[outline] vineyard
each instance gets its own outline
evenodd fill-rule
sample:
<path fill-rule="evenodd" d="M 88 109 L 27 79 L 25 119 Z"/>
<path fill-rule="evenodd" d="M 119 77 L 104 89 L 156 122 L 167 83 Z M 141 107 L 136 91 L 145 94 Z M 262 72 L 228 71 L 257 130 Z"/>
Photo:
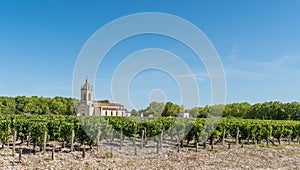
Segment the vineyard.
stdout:
<path fill-rule="evenodd" d="M 1 157 L 1 162 L 9 159 L 11 163 L 13 159 L 18 163 L 26 162 L 27 166 L 32 166 L 35 164 L 27 164 L 34 159 L 46 159 L 49 165 L 52 159 L 61 161 L 67 159 L 60 156 L 63 155 L 74 161 L 81 160 L 99 159 L 104 160 L 116 160 L 115 155 L 122 155 L 120 161 L 124 158 L 131 160 L 127 156 L 169 155 L 168 151 L 172 150 L 177 154 L 173 154 L 174 159 L 180 159 L 178 154 L 187 159 L 189 159 L 191 149 L 195 153 L 218 150 L 221 147 L 230 152 L 232 148 L 243 148 L 266 146 L 279 148 L 287 146 L 298 146 L 300 133 L 300 122 L 288 120 L 262 120 L 246 119 L 224 118 L 218 120 L 214 119 L 197 118 L 197 119 L 158 117 L 160 118 L 120 117 L 88 117 L 44 115 L 0 115 L 0 138 L 2 146 L 0 150 Z M 44 154 L 52 156 L 45 158 Z"/>
<path fill-rule="evenodd" d="M 73 148 L 75 142 L 88 145 L 91 147 L 98 146 L 100 141 L 110 139 L 112 142 L 115 138 L 120 140 L 120 149 L 126 137 L 134 142 L 139 141 L 141 146 L 148 140 L 154 140 L 160 147 L 163 142 L 168 140 L 175 142 L 174 148 L 180 141 L 181 147 L 186 140 L 187 146 L 192 140 L 197 148 L 199 144 L 204 146 L 207 144 L 211 145 L 212 150 L 215 143 L 225 144 L 225 142 L 235 144 L 255 144 L 265 142 L 268 146 L 270 142 L 273 145 L 280 144 L 282 140 L 289 142 L 299 142 L 300 130 L 300 121 L 264 120 L 238 119 L 231 119 L 225 118 L 221 119 L 217 122 L 210 119 L 204 119 L 200 118 L 196 119 L 164 118 L 165 117 L 156 118 L 139 118 L 111 117 L 88 117 L 66 116 L 42 116 L 32 115 L 28 116 L 20 115 L 2 115 L 0 122 L 0 139 L 4 148 L 9 142 L 16 140 L 23 143 L 27 142 L 28 145 L 33 145 L 33 150 L 36 150 L 36 146 L 43 147 L 49 141 L 55 141 L 60 142 L 62 146 L 69 146 Z"/>

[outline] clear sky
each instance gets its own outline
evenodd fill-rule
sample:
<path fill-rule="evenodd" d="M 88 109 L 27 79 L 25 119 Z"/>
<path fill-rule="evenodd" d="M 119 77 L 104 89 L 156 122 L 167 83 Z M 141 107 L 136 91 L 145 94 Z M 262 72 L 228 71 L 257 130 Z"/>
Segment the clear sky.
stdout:
<path fill-rule="evenodd" d="M 161 12 L 176 15 L 189 21 L 203 31 L 213 44 L 218 52 L 225 70 L 227 86 L 227 96 L 226 103 L 239 102 L 248 102 L 252 103 L 276 100 L 284 102 L 299 101 L 300 97 L 300 1 L 296 0 L 285 1 L 271 0 L 257 0 L 245 1 L 235 0 L 219 1 L 213 0 L 205 1 L 153 0 L 149 1 L 143 0 L 88 1 L 34 0 L 19 1 L 13 0 L 1 0 L 0 5 L 0 96 L 34 95 L 47 97 L 62 96 L 72 97 L 72 82 L 74 67 L 80 51 L 90 36 L 104 25 L 122 16 L 142 12 Z M 168 38 L 154 35 L 146 35 L 133 37 L 119 44 L 111 50 L 99 67 L 96 80 L 96 99 L 111 99 L 110 91 L 111 79 L 115 69 L 122 60 L 135 51 L 145 48 L 159 48 L 168 50 L 181 57 L 191 68 L 196 76 L 200 91 L 201 105 L 210 104 L 210 82 L 201 63 L 196 65 L 193 59 L 188 58 L 194 54 L 181 44 Z M 166 99 L 180 104 L 180 96 L 173 80 L 166 75 L 154 70 L 140 73 L 132 82 L 130 88 L 131 100 L 138 109 L 147 106 L 150 92 L 154 89 L 162 89 L 166 95 Z M 153 91 L 158 94 L 149 98 L 154 99 L 160 95 L 159 91 Z"/>

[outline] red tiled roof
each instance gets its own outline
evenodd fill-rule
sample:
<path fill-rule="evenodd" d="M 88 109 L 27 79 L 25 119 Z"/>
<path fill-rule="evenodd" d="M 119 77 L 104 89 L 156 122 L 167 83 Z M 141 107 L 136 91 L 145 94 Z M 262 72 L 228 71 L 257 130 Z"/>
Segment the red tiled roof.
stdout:
<path fill-rule="evenodd" d="M 123 105 L 116 103 L 110 103 L 98 102 L 94 102 L 92 103 L 96 106 L 123 106 Z"/>

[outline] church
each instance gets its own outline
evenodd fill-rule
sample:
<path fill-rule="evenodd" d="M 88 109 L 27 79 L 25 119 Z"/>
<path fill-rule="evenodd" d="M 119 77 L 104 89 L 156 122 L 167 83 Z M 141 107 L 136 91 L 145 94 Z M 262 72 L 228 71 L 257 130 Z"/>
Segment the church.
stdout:
<path fill-rule="evenodd" d="M 81 88 L 81 98 L 79 106 L 77 108 L 77 113 L 76 111 L 77 116 L 131 116 L 130 112 L 127 112 L 124 107 L 124 106 L 120 104 L 114 103 L 97 102 L 93 101 L 94 96 L 94 92 L 93 88 L 94 87 L 89 84 L 88 79 L 86 79 L 85 83 Z"/>

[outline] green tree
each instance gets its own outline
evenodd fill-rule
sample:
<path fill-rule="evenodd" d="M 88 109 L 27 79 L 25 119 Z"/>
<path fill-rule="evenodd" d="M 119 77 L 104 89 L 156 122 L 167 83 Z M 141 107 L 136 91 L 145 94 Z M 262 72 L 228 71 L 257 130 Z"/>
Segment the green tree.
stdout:
<path fill-rule="evenodd" d="M 194 118 L 198 117 L 199 113 L 199 109 L 201 108 L 197 107 L 193 107 L 195 108 L 185 110 L 186 113 L 187 111 L 190 115 L 190 117 L 194 117 Z"/>
<path fill-rule="evenodd" d="M 175 117 L 178 115 L 176 114 L 180 112 L 180 106 L 177 105 L 172 103 L 173 102 L 167 102 L 164 109 L 162 113 L 162 116 L 167 117 Z"/>
<path fill-rule="evenodd" d="M 42 97 L 38 100 L 40 100 L 41 110 L 42 108 L 42 114 L 47 114 L 47 115 L 51 114 L 50 105 L 52 99 L 50 98 L 44 98 Z"/>
<path fill-rule="evenodd" d="M 20 113 L 24 113 L 24 108 L 28 102 L 28 98 L 25 96 L 19 96 L 15 97 L 16 108 L 16 112 Z"/>
<path fill-rule="evenodd" d="M 51 112 L 54 114 L 62 115 L 66 112 L 67 108 L 65 104 L 61 101 L 60 100 L 59 98 L 54 98 L 56 99 L 52 100 L 50 108 Z"/>
<path fill-rule="evenodd" d="M 217 105 L 209 106 L 209 112 L 208 116 L 211 117 L 218 117 L 223 115 L 224 107 L 224 105 L 220 104 Z"/>
<path fill-rule="evenodd" d="M 132 109 L 131 112 L 131 116 L 138 116 L 138 111 L 134 109 Z"/>
<path fill-rule="evenodd" d="M 251 105 L 249 103 L 245 102 L 243 103 L 237 103 L 227 104 L 225 107 L 223 117 L 235 117 L 244 118 L 248 113 L 251 109 Z"/>
<path fill-rule="evenodd" d="M 144 110 L 141 112 L 145 115 L 144 116 L 154 115 L 156 117 L 161 116 L 164 110 L 165 106 L 165 104 L 160 102 L 158 102 L 154 101 L 150 103 L 148 107 Z"/>
<path fill-rule="evenodd" d="M 100 101 L 96 101 L 99 102 L 106 103 L 110 103 L 110 101 L 108 100 L 98 100 Z"/>
<path fill-rule="evenodd" d="M 200 107 L 198 110 L 198 116 L 196 117 L 201 118 L 207 118 L 208 116 L 209 111 L 209 107 L 207 106 L 203 107 L 205 108 Z"/>
<path fill-rule="evenodd" d="M 0 97 L 0 101 L 1 105 L 0 112 L 3 114 L 12 114 L 16 113 L 16 106 L 15 99 L 11 97 Z"/>
<path fill-rule="evenodd" d="M 285 109 L 288 115 L 288 118 L 294 120 L 300 120 L 300 104 L 296 102 L 291 102 L 293 103 L 289 103 L 285 105 Z"/>
<path fill-rule="evenodd" d="M 33 96 L 29 98 L 28 97 L 28 102 L 26 104 L 23 109 L 24 112 L 28 113 L 37 114 L 41 114 L 43 113 L 42 108 L 42 106 L 38 97 L 37 96 Z"/>

